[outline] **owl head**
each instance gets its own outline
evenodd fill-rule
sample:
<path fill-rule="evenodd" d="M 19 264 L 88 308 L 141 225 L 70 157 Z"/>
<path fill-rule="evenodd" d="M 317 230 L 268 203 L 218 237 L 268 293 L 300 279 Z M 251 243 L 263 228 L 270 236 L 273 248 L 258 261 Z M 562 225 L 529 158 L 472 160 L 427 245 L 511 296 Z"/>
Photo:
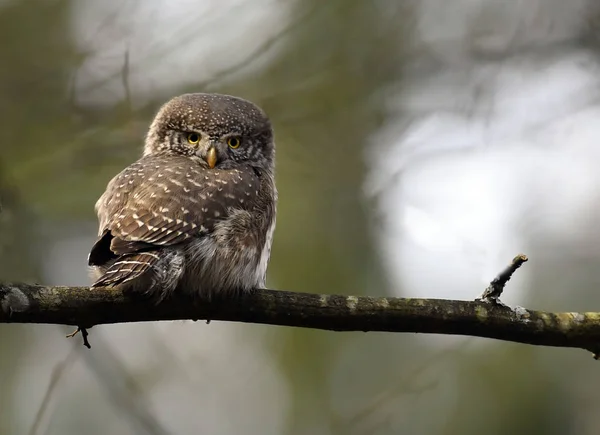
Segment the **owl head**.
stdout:
<path fill-rule="evenodd" d="M 273 171 L 275 151 L 271 124 L 265 113 L 256 105 L 246 100 L 232 96 L 217 94 L 194 93 L 177 96 L 162 106 L 151 125 L 145 141 L 144 155 L 172 154 L 183 155 L 198 160 L 198 163 L 208 168 L 224 169 L 233 168 L 241 164 L 247 164 L 258 170 Z"/>

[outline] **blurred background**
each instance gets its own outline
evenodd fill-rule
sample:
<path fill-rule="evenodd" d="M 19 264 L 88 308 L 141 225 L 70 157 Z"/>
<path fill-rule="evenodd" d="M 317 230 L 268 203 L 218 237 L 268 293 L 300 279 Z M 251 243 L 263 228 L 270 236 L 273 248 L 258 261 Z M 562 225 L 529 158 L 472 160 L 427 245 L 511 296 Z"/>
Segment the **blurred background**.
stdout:
<path fill-rule="evenodd" d="M 71 285 L 88 285 L 86 258 L 97 232 L 93 205 L 112 176 L 139 157 L 145 131 L 160 104 L 183 92 L 208 91 L 235 94 L 256 102 L 272 116 L 277 138 L 277 181 L 280 194 L 278 221 L 269 274 L 269 287 L 304 292 L 474 299 L 517 252 L 529 255 L 530 262 L 516 274 L 502 300 L 508 304 L 553 311 L 600 311 L 600 234 L 597 229 L 600 207 L 600 2 L 589 0 L 369 0 L 176 0 L 1 0 L 0 17 L 0 279 Z M 598 362 L 581 350 L 542 348 L 473 338 L 379 333 L 340 333 L 232 323 L 169 322 L 96 327 L 91 332 L 92 350 L 64 337 L 70 327 L 6 325 L 0 326 L 0 434 L 307 434 L 596 434 L 600 431 Z"/>

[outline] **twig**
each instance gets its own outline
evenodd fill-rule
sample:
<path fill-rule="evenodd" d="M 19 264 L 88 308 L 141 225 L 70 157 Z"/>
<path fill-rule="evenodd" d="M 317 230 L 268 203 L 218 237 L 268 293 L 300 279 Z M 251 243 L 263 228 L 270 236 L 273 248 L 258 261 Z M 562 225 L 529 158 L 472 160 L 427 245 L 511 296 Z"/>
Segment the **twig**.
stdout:
<path fill-rule="evenodd" d="M 277 43 L 283 40 L 298 29 L 303 27 L 319 10 L 324 4 L 317 2 L 314 6 L 297 19 L 292 22 L 286 27 L 281 30 L 276 34 L 269 38 L 253 51 L 237 61 L 233 64 L 220 70 L 211 77 L 196 85 L 199 89 L 207 88 L 222 82 L 234 73 L 239 72 L 242 68 L 246 68 L 266 53 Z"/>
<path fill-rule="evenodd" d="M 152 321 L 203 319 L 301 327 L 335 331 L 375 331 L 429 333 L 474 336 L 537 345 L 587 349 L 598 355 L 600 348 L 600 313 L 553 313 L 530 310 L 519 307 L 512 309 L 506 306 L 478 301 L 368 297 L 298 293 L 276 290 L 260 290 L 234 298 L 206 300 L 196 303 L 182 296 L 170 298 L 158 304 L 125 294 L 117 288 L 66 287 L 0 283 L 0 323 L 39 323 L 77 325 L 82 329 L 103 324 Z M 517 261 L 497 278 L 498 285 L 505 284 L 513 271 L 526 260 L 517 256 Z"/>
<path fill-rule="evenodd" d="M 118 412 L 122 414 L 134 427 L 133 433 L 142 433 L 152 435 L 166 435 L 170 433 L 153 411 L 151 404 L 148 398 L 134 376 L 113 349 L 112 344 L 103 339 L 102 334 L 98 334 L 95 338 L 97 347 L 100 351 L 95 355 L 85 351 L 82 355 L 88 367 L 98 379 L 99 383 L 108 393 L 110 401 Z"/>
<path fill-rule="evenodd" d="M 269 38 L 254 50 L 236 61 L 230 66 L 220 69 L 209 78 L 194 85 L 199 89 L 207 88 L 210 86 L 214 86 L 233 74 L 238 73 L 252 65 L 263 55 L 267 53 L 276 43 L 282 41 L 291 34 L 300 28 L 318 12 L 324 3 L 317 2 L 314 6 L 298 18 L 291 22 L 285 27 Z M 103 86 L 120 75 L 122 75 L 122 71 L 119 71 L 102 78 L 86 87 L 83 93 L 89 93 Z M 163 58 L 173 50 L 173 45 L 168 46 L 170 47 L 146 57 L 145 61 L 159 60 Z M 196 32 L 191 33 L 196 35 Z"/>
<path fill-rule="evenodd" d="M 368 420 L 373 419 L 375 414 L 379 412 L 385 411 L 386 407 L 390 408 L 389 404 L 393 402 L 395 397 L 407 394 L 421 393 L 428 388 L 424 387 L 415 388 L 414 384 L 424 372 L 431 369 L 434 362 L 439 362 L 455 356 L 461 353 L 470 342 L 468 340 L 450 350 L 444 349 L 437 352 L 425 361 L 420 361 L 417 367 L 407 371 L 398 378 L 391 387 L 383 391 L 363 406 L 347 419 L 343 419 L 337 415 L 335 418 L 335 424 L 340 433 L 373 433 L 372 426 L 365 430 L 364 427 L 368 425 Z"/>
<path fill-rule="evenodd" d="M 131 93 L 129 80 L 130 70 L 130 64 L 129 49 L 127 48 L 124 54 L 124 61 L 123 66 L 121 70 L 121 77 L 122 83 L 124 90 L 125 99 L 125 103 L 130 114 L 133 110 L 133 106 L 132 97 Z"/>
<path fill-rule="evenodd" d="M 72 338 L 76 336 L 79 332 L 81 332 L 84 346 L 88 348 L 89 349 L 91 349 L 91 346 L 88 340 L 89 333 L 88 333 L 86 328 L 79 326 L 78 325 L 77 329 L 70 333 L 66 335 L 66 338 Z"/>
<path fill-rule="evenodd" d="M 36 414 L 35 418 L 29 433 L 31 435 L 37 434 L 44 415 L 48 407 L 54 392 L 55 392 L 66 370 L 75 360 L 77 356 L 77 352 L 75 346 L 73 347 L 65 359 L 54 367 L 50 379 L 48 387 Z"/>
<path fill-rule="evenodd" d="M 489 303 L 504 305 L 499 299 L 507 283 L 518 268 L 520 268 L 528 259 L 526 255 L 520 254 L 513 258 L 512 262 L 495 278 L 491 281 L 490 285 L 486 288 L 481 297 L 476 299 L 477 300 Z"/>

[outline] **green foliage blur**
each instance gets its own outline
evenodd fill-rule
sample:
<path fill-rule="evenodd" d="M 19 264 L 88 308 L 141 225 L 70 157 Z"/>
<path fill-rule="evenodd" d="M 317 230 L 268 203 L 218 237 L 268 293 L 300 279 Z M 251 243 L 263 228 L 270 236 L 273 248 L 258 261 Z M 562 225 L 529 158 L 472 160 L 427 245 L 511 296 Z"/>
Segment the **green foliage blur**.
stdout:
<path fill-rule="evenodd" d="M 374 240 L 377 224 L 374 204 L 363 196 L 371 136 L 388 117 L 385 101 L 386 89 L 398 83 L 405 60 L 401 43 L 412 25 L 411 9 L 404 4 L 380 8 L 381 2 L 337 0 L 294 0 L 290 15 L 296 18 L 293 29 L 281 35 L 274 58 L 256 72 L 244 64 L 238 66 L 240 74 L 206 83 L 188 84 L 166 95 L 163 90 L 144 99 L 143 105 L 133 105 L 126 99 L 109 106 L 82 105 L 75 85 L 79 69 L 88 55 L 77 44 L 70 29 L 74 0 L 25 0 L 0 3 L 0 214 L 0 280 L 44 281 L 43 265 L 53 238 L 79 223 L 94 223 L 93 205 L 112 176 L 139 156 L 145 129 L 159 105 L 175 94 L 204 90 L 240 95 L 261 105 L 272 117 L 277 139 L 277 181 L 280 197 L 277 229 L 269 275 L 269 287 L 298 291 L 382 296 L 390 293 Z M 452 346 L 439 357 L 411 336 L 374 334 L 338 334 L 300 329 L 273 329 L 268 350 L 289 384 L 292 398 L 286 421 L 287 434 L 364 434 L 437 433 L 442 434 L 569 433 L 574 412 L 557 400 L 565 391 L 559 382 L 548 380 L 553 369 L 540 370 L 540 354 L 509 343 L 488 352 Z M 34 419 L 43 393 L 27 412 L 17 408 L 24 360 L 30 348 L 38 345 L 35 326 L 1 326 L 0 335 L 0 435 L 25 434 Z M 85 417 L 94 413 L 93 402 L 78 416 L 87 433 L 104 433 L 101 428 L 87 426 Z M 456 379 L 439 381 L 445 365 L 458 368 Z M 436 394 L 436 382 L 452 383 L 444 397 Z M 30 416 L 30 423 L 15 416 L 24 414 Z"/>

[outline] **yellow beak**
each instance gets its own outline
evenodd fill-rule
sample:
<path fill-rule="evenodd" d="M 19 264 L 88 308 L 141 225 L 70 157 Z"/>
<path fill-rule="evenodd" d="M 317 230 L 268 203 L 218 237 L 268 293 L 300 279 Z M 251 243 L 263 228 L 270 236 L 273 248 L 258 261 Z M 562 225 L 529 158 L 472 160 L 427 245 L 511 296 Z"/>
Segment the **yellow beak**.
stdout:
<path fill-rule="evenodd" d="M 217 155 L 216 151 L 214 147 L 210 147 L 206 155 L 206 161 L 210 169 L 214 168 L 217 162 Z"/>

